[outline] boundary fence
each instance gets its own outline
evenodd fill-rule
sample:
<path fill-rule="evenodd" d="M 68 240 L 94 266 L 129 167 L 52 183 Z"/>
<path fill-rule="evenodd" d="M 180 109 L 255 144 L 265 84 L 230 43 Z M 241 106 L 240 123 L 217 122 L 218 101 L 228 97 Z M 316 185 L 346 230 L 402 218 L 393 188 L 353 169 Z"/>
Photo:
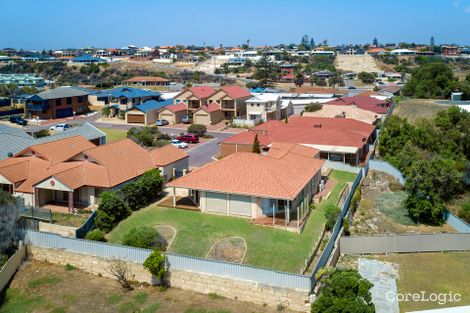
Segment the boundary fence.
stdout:
<path fill-rule="evenodd" d="M 383 172 L 393 177 L 398 180 L 401 185 L 405 185 L 405 179 L 401 172 L 396 168 L 388 162 L 371 159 L 368 163 L 369 169 L 378 171 Z"/>
<path fill-rule="evenodd" d="M 167 261 L 171 272 L 171 268 L 230 278 L 238 280 L 255 282 L 261 284 L 284 288 L 288 288 L 305 291 L 309 291 L 312 289 L 311 280 L 309 276 L 283 272 L 246 265 L 206 259 L 175 254 L 173 253 L 166 253 Z M 140 264 L 144 262 L 152 250 L 98 242 L 72 238 L 66 238 L 55 234 L 26 230 L 25 233 L 25 241 L 30 245 L 39 247 L 57 249 L 104 258 L 117 258 Z"/>
<path fill-rule="evenodd" d="M 3 266 L 0 271 L 0 291 L 2 291 L 6 287 L 17 270 L 22 263 L 25 258 L 26 254 L 26 250 L 24 245 L 22 245 L 16 252 L 15 254 L 11 256 L 8 260 Z"/>
<path fill-rule="evenodd" d="M 77 239 L 78 238 L 84 238 L 87 233 L 95 227 L 95 220 L 97 212 L 96 209 L 87 219 L 83 225 L 76 229 L 75 234 Z"/>

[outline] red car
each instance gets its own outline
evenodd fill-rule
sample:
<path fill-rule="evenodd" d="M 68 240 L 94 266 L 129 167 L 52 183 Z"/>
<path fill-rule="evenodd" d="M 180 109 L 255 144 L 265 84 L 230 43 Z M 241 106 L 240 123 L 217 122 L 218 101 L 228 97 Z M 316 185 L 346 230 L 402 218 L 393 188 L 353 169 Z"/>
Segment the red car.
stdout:
<path fill-rule="evenodd" d="M 175 139 L 181 140 L 180 141 L 188 143 L 192 143 L 194 144 L 199 142 L 199 138 L 198 135 L 194 134 L 187 134 L 179 136 Z"/>

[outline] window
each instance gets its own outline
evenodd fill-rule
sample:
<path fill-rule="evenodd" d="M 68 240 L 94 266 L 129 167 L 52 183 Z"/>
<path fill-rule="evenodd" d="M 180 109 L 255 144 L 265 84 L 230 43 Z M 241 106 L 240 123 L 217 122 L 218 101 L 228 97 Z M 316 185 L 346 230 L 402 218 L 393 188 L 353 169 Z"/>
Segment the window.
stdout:
<path fill-rule="evenodd" d="M 66 100 L 66 104 L 68 105 L 72 104 L 72 98 L 71 97 L 67 97 Z"/>
<path fill-rule="evenodd" d="M 78 99 L 78 103 L 82 103 L 83 101 L 83 96 L 79 96 Z"/>
<path fill-rule="evenodd" d="M 56 99 L 55 104 L 57 105 L 55 106 L 60 106 L 62 103 L 61 99 Z"/>

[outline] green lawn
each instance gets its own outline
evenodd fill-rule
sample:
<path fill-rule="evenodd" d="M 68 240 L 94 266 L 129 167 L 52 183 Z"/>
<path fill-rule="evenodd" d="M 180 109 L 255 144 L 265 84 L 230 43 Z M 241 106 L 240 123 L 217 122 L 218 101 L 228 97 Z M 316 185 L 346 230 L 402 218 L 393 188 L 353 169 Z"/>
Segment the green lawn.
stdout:
<path fill-rule="evenodd" d="M 127 130 L 112 128 L 98 128 L 106 134 L 107 141 L 108 143 L 122 139 L 123 139 L 127 137 Z"/>
<path fill-rule="evenodd" d="M 385 261 L 399 264 L 399 278 L 397 282 L 398 292 L 403 294 L 408 293 L 418 293 L 425 291 L 427 296 L 432 293 L 458 293 L 462 296 L 460 302 L 448 302 L 444 305 L 440 305 L 436 302 L 424 302 L 404 301 L 400 303 L 400 311 L 404 312 L 431 309 L 435 309 L 445 307 L 470 305 L 470 285 L 466 278 L 470 277 L 470 252 L 462 253 L 457 252 L 453 253 L 433 253 L 411 254 L 402 254 L 376 257 L 377 259 Z"/>
<path fill-rule="evenodd" d="M 302 233 L 298 234 L 283 230 L 260 226 L 251 224 L 248 219 L 210 214 L 204 214 L 200 212 L 153 206 L 135 212 L 108 234 L 108 241 L 116 243 L 121 243 L 124 235 L 129 229 L 143 225 L 152 226 L 159 224 L 170 225 L 176 228 L 177 234 L 169 251 L 177 253 L 200 257 L 205 257 L 212 245 L 219 239 L 231 236 L 241 236 L 247 241 L 247 251 L 244 263 L 252 265 L 297 273 L 303 268 L 305 260 L 321 232 L 325 219 L 323 211 L 324 207 L 331 203 L 336 203 L 340 192 L 346 183 L 354 180 L 355 174 L 333 171 L 331 175 L 338 181 L 328 200 L 324 201 L 313 210 Z"/>

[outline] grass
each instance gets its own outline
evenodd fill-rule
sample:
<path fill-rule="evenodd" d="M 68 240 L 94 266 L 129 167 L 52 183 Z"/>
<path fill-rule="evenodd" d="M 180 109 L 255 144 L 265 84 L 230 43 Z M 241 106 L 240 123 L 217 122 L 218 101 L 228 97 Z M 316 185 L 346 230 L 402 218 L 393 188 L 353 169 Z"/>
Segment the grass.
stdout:
<path fill-rule="evenodd" d="M 122 300 L 123 296 L 120 294 L 111 294 L 107 299 L 107 304 L 110 305 L 116 304 Z"/>
<path fill-rule="evenodd" d="M 63 281 L 62 280 L 60 277 L 53 275 L 50 276 L 42 277 L 31 280 L 28 284 L 28 287 L 32 289 L 47 285 L 55 285 Z"/>
<path fill-rule="evenodd" d="M 54 223 L 59 225 L 66 226 L 75 227 L 77 228 L 83 225 L 86 220 L 87 220 L 88 216 L 79 214 L 64 213 L 52 212 L 52 218 Z"/>
<path fill-rule="evenodd" d="M 40 296 L 32 294 L 28 295 L 22 294 L 20 290 L 16 288 L 7 288 L 4 304 L 0 308 L 0 313 L 23 313 L 32 312 L 39 306 L 44 304 L 45 300 Z"/>
<path fill-rule="evenodd" d="M 465 277 L 470 277 L 470 252 L 460 253 L 453 253 L 433 253 L 411 254 L 402 254 L 376 257 L 377 259 L 385 261 L 399 264 L 399 278 L 397 282 L 398 293 L 419 293 L 423 290 L 428 296 L 432 293 L 447 293 L 451 292 L 454 294 L 459 293 L 462 297 L 460 302 L 448 302 L 444 305 L 440 305 L 436 302 L 400 302 L 400 312 L 413 311 L 455 306 L 470 305 L 470 285 Z"/>
<path fill-rule="evenodd" d="M 378 210 L 391 219 L 400 224 L 409 226 L 410 225 L 416 225 L 409 215 L 408 210 L 404 207 L 404 202 L 407 196 L 406 192 L 401 191 L 399 192 L 387 193 L 383 193 L 378 196 L 375 202 L 375 204 Z"/>
<path fill-rule="evenodd" d="M 439 111 L 447 110 L 450 107 L 446 105 L 442 105 L 434 103 L 434 100 L 410 99 L 406 99 L 398 103 L 394 109 L 393 114 L 402 117 L 406 117 L 409 122 L 415 122 L 419 119 L 424 118 L 434 118 Z"/>
<path fill-rule="evenodd" d="M 126 138 L 127 136 L 127 130 L 112 128 L 98 128 L 106 134 L 106 138 L 108 143 L 122 139 Z"/>
<path fill-rule="evenodd" d="M 68 271 L 72 271 L 76 269 L 77 268 L 73 265 L 68 263 L 63 267 Z"/>
<path fill-rule="evenodd" d="M 115 243 L 122 243 L 124 235 L 131 229 L 140 226 L 170 225 L 176 228 L 177 234 L 169 251 L 177 253 L 199 257 L 205 257 L 213 244 L 222 238 L 238 236 L 244 238 L 247 243 L 247 250 L 244 263 L 256 266 L 269 268 L 277 270 L 298 273 L 303 269 L 304 263 L 321 232 L 326 220 L 324 216 L 324 208 L 329 205 L 336 204 L 340 193 L 346 183 L 354 180 L 356 174 L 334 171 L 330 175 L 338 181 L 329 198 L 318 205 L 311 213 L 302 234 L 298 234 L 283 230 L 251 224 L 248 219 L 210 214 L 204 214 L 200 212 L 153 206 L 134 212 L 130 217 L 123 221 L 107 235 L 109 241 Z"/>

